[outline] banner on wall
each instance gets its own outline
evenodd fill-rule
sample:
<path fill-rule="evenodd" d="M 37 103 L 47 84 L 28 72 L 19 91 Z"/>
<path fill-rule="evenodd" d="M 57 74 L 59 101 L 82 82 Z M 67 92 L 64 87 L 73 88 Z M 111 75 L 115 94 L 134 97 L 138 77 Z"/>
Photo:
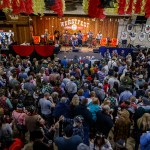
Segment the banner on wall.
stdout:
<path fill-rule="evenodd" d="M 137 33 L 133 32 L 132 32 L 129 34 L 131 41 L 134 41 L 136 38 Z"/>
<path fill-rule="evenodd" d="M 146 35 L 144 32 L 141 32 L 139 35 L 139 40 L 142 41 L 145 39 Z"/>
<path fill-rule="evenodd" d="M 149 42 L 150 42 L 150 32 L 147 36 L 149 37 L 147 37 Z"/>
<path fill-rule="evenodd" d="M 145 27 L 145 31 L 146 33 L 150 33 L 150 25 L 146 25 Z"/>
<path fill-rule="evenodd" d="M 127 38 L 127 32 L 122 32 L 121 37 L 122 40 L 126 40 Z"/>
<path fill-rule="evenodd" d="M 127 30 L 129 33 L 132 32 L 133 28 L 133 25 L 132 24 L 128 24 L 127 26 Z"/>

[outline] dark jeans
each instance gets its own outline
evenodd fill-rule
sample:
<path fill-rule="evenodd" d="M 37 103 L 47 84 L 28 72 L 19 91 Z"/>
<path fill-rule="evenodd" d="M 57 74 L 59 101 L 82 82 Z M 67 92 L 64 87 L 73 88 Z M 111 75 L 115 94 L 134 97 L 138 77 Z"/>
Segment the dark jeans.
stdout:
<path fill-rule="evenodd" d="M 84 128 L 84 138 L 83 143 L 89 146 L 89 141 L 90 135 L 89 137 L 90 131 L 90 130 L 89 126 L 84 126 L 83 130 Z"/>

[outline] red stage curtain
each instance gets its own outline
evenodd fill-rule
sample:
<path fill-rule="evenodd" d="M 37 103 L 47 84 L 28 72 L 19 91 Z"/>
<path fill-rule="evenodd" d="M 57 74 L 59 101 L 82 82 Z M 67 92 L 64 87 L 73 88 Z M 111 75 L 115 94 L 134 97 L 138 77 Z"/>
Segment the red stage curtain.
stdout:
<path fill-rule="evenodd" d="M 20 45 L 16 45 L 14 46 L 13 47 L 14 50 L 18 55 L 23 56 L 28 56 L 32 54 L 34 50 L 34 46 L 26 46 Z"/>
<path fill-rule="evenodd" d="M 41 56 L 46 57 L 53 55 L 54 51 L 54 46 L 51 46 L 46 45 L 42 46 L 35 46 L 35 49 L 37 53 Z"/>

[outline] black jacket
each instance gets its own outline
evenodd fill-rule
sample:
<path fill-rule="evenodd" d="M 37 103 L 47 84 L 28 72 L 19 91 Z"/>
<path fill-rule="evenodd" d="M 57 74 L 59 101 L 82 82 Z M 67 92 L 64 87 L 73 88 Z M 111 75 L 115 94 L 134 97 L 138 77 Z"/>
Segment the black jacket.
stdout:
<path fill-rule="evenodd" d="M 113 121 L 110 116 L 110 115 L 107 114 L 102 111 L 98 111 L 97 114 L 97 121 L 96 126 L 99 133 L 101 133 L 107 137 L 110 131 L 113 126 Z"/>
<path fill-rule="evenodd" d="M 82 115 L 82 116 L 84 119 L 83 126 L 89 125 L 92 126 L 94 122 L 92 118 L 92 114 L 91 113 L 87 108 L 87 106 L 80 104 L 82 105 L 80 105 L 76 107 L 75 106 L 74 113 L 75 116 Z"/>

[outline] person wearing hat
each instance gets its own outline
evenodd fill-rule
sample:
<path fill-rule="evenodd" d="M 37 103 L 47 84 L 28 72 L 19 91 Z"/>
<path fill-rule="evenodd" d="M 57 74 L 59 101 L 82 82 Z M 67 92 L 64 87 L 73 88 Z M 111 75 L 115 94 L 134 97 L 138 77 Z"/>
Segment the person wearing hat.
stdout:
<path fill-rule="evenodd" d="M 63 123 L 68 123 L 73 126 L 73 135 L 79 135 L 82 139 L 83 141 L 84 137 L 84 133 L 83 124 L 84 118 L 80 115 L 77 116 L 73 118 L 75 119 L 64 118 L 66 117 L 62 116 L 61 115 Z"/>
<path fill-rule="evenodd" d="M 90 150 L 88 146 L 83 143 L 82 143 L 78 145 L 77 150 Z"/>
<path fill-rule="evenodd" d="M 15 109 L 12 113 L 12 117 L 15 124 L 20 133 L 22 132 L 25 133 L 25 119 L 26 113 L 23 111 L 25 110 L 23 104 L 21 103 L 20 102 L 17 106 L 16 111 Z"/>

